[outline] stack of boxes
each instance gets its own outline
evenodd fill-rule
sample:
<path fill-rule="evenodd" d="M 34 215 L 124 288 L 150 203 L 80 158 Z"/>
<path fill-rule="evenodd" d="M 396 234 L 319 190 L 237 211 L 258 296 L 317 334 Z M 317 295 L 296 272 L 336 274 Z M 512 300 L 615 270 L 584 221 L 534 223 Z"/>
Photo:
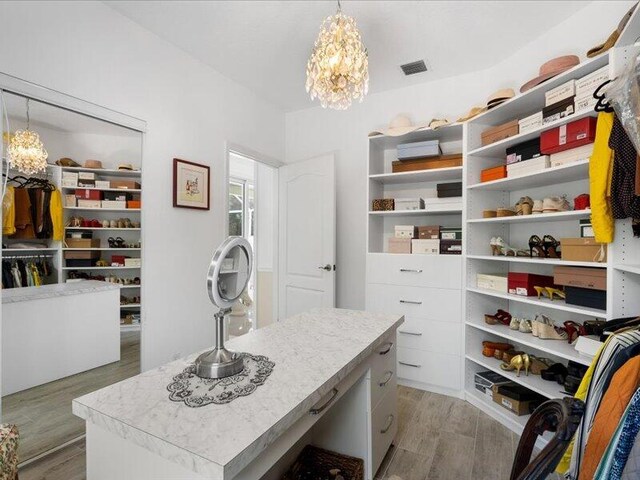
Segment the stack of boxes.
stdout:
<path fill-rule="evenodd" d="M 441 254 L 452 255 L 459 255 L 462 251 L 462 227 L 442 227 L 438 225 L 424 226 L 402 225 L 396 225 L 394 229 L 395 235 L 389 239 L 388 249 L 389 253 L 420 254 L 436 255 Z"/>
<path fill-rule="evenodd" d="M 96 172 L 88 172 L 82 171 L 78 172 L 62 171 L 62 186 L 69 188 L 81 187 L 75 190 L 74 194 L 64 195 L 64 207 L 98 208 L 113 209 L 141 208 L 141 203 L 138 195 L 137 199 L 132 192 L 104 192 L 99 189 L 113 189 L 132 190 L 141 188 L 140 183 L 132 180 L 101 180 L 96 177 Z"/>

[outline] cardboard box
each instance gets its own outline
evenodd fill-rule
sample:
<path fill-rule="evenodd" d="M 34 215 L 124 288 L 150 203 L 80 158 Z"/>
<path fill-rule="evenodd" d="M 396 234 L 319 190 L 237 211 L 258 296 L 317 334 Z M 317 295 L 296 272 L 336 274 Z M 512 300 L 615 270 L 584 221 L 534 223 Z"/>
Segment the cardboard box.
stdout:
<path fill-rule="evenodd" d="M 422 198 L 394 198 L 394 210 L 398 211 L 407 210 L 411 211 L 414 210 L 419 210 L 424 209 L 424 202 Z"/>
<path fill-rule="evenodd" d="M 492 388 L 494 402 L 500 405 L 518 416 L 527 415 L 531 414 L 538 406 L 546 400 L 545 398 L 533 392 L 529 395 L 520 400 L 510 397 L 503 393 L 503 389 L 521 387 L 517 384 L 511 382 L 511 383 L 499 385 L 494 385 Z"/>
<path fill-rule="evenodd" d="M 65 241 L 67 248 L 100 248 L 101 243 L 100 239 L 78 238 L 66 238 Z"/>
<path fill-rule="evenodd" d="M 437 193 L 438 198 L 462 197 L 462 182 L 451 182 L 449 183 L 442 183 L 436 185 Z"/>
<path fill-rule="evenodd" d="M 462 240 L 462 227 L 442 227 L 440 230 L 440 240 Z"/>
<path fill-rule="evenodd" d="M 593 96 L 593 92 L 587 92 L 587 94 L 580 97 L 576 97 L 575 102 L 575 108 L 576 112 L 581 112 L 587 110 L 593 110 L 596 104 L 597 104 L 597 100 Z"/>
<path fill-rule="evenodd" d="M 457 167 L 462 166 L 463 158 L 461 153 L 457 154 L 443 155 L 438 156 L 414 159 L 410 160 L 394 161 L 392 163 L 392 172 L 395 173 L 445 168 Z"/>
<path fill-rule="evenodd" d="M 101 201 L 99 200 L 95 200 L 77 199 L 77 206 L 83 208 L 93 209 L 93 208 L 97 209 L 101 208 Z"/>
<path fill-rule="evenodd" d="M 560 101 L 552 105 L 543 108 L 543 125 L 545 125 L 566 117 L 573 114 L 575 111 L 575 107 L 574 103 L 575 97 L 571 97 Z"/>
<path fill-rule="evenodd" d="M 597 121 L 595 117 L 586 117 L 549 130 L 542 132 L 540 137 L 541 143 L 541 152 L 544 154 L 552 154 L 586 145 L 594 142 L 596 126 Z"/>
<path fill-rule="evenodd" d="M 140 183 L 137 182 L 132 180 L 111 180 L 110 182 L 111 188 L 126 189 L 140 189 L 141 187 Z"/>
<path fill-rule="evenodd" d="M 100 188 L 107 189 L 111 188 L 111 184 L 110 181 L 102 180 L 96 180 L 95 183 L 96 188 Z"/>
<path fill-rule="evenodd" d="M 63 171 L 62 174 L 62 186 L 65 187 L 76 187 L 78 183 L 78 173 L 76 172 L 71 172 Z"/>
<path fill-rule="evenodd" d="M 584 76 L 576 81 L 576 97 L 581 96 L 587 93 L 592 93 L 605 81 L 609 79 L 609 66 L 605 64 L 605 66 L 589 74 Z"/>
<path fill-rule="evenodd" d="M 550 163 L 552 167 L 565 165 L 582 160 L 589 160 L 593 152 L 593 142 L 585 145 L 556 153 L 550 154 Z"/>
<path fill-rule="evenodd" d="M 64 251 L 64 259 L 91 259 L 96 260 L 100 258 L 100 251 L 83 250 L 85 251 Z"/>
<path fill-rule="evenodd" d="M 594 238 L 571 237 L 571 238 L 560 238 L 562 257 L 563 260 L 572 261 L 606 262 L 607 256 L 607 244 L 596 242 Z"/>
<path fill-rule="evenodd" d="M 476 274 L 476 284 L 478 288 L 486 289 L 504 293 L 508 293 L 508 279 L 506 275 L 498 273 L 499 274 Z"/>
<path fill-rule="evenodd" d="M 480 182 L 486 182 L 501 179 L 507 177 L 507 165 L 500 165 L 498 166 L 482 170 L 481 175 Z"/>
<path fill-rule="evenodd" d="M 462 252 L 462 240 L 440 240 L 440 249 L 439 253 L 443 255 L 460 255 Z"/>
<path fill-rule="evenodd" d="M 538 296 L 533 286 L 548 287 L 554 287 L 554 278 L 551 276 L 534 274 L 523 272 L 508 272 L 508 293 L 523 296 Z"/>
<path fill-rule="evenodd" d="M 129 257 L 125 255 L 112 255 L 111 258 L 111 265 L 114 266 L 125 266 L 125 262 Z"/>
<path fill-rule="evenodd" d="M 388 253 L 409 254 L 411 253 L 411 245 L 412 239 L 398 238 L 392 237 L 388 239 Z"/>
<path fill-rule="evenodd" d="M 577 341 L 575 342 L 574 347 L 579 354 L 589 358 L 593 358 L 604 343 L 599 340 L 599 337 L 593 336 L 579 336 Z"/>
<path fill-rule="evenodd" d="M 76 189 L 75 194 L 76 198 L 80 199 L 93 200 L 102 200 L 103 192 L 98 190 L 84 189 Z"/>
<path fill-rule="evenodd" d="M 79 187 L 88 188 L 95 188 L 95 181 L 93 180 L 83 179 L 79 179 L 77 183 L 78 188 Z"/>
<path fill-rule="evenodd" d="M 124 262 L 125 266 L 130 267 L 141 267 L 141 259 L 139 258 L 125 258 Z"/>
<path fill-rule="evenodd" d="M 67 259 L 66 262 L 65 266 L 68 267 L 74 268 L 87 267 L 91 267 L 95 265 L 95 260 L 91 259 Z"/>
<path fill-rule="evenodd" d="M 141 200 L 130 200 L 128 201 L 127 202 L 127 208 L 132 209 L 140 209 L 141 207 Z"/>
<path fill-rule="evenodd" d="M 439 239 L 440 231 L 440 226 L 417 226 L 418 234 L 417 238 L 422 239 Z"/>
<path fill-rule="evenodd" d="M 125 201 L 130 200 L 133 198 L 131 193 L 126 192 L 126 191 L 121 192 L 107 191 L 109 192 L 104 192 L 104 200 L 113 201 Z"/>
<path fill-rule="evenodd" d="M 565 83 L 545 92 L 545 106 L 550 106 L 555 104 L 561 101 L 575 96 L 575 80 L 571 79 Z"/>
<path fill-rule="evenodd" d="M 590 219 L 582 219 L 579 221 L 580 231 L 580 237 L 583 238 L 591 238 L 595 236 L 595 234 Z"/>
<path fill-rule="evenodd" d="M 521 142 L 506 149 L 507 159 L 507 165 L 514 163 L 521 162 L 536 158 L 541 155 L 540 148 L 540 139 L 539 137 L 523 142 Z"/>
<path fill-rule="evenodd" d="M 397 158 L 400 160 L 407 160 L 441 155 L 442 152 L 440 148 L 438 140 L 429 140 L 431 141 L 415 142 L 397 145 Z"/>
<path fill-rule="evenodd" d="M 95 173 L 93 172 L 80 171 L 79 173 L 78 171 L 78 179 L 81 180 L 90 180 L 95 182 Z"/>
<path fill-rule="evenodd" d="M 115 201 L 103 200 L 101 203 L 101 208 L 110 209 L 126 209 L 127 207 L 126 201 Z"/>
<path fill-rule="evenodd" d="M 507 165 L 507 177 L 519 177 L 533 174 L 541 172 L 550 167 L 550 157 L 547 155 L 542 156 L 525 161 Z"/>
<path fill-rule="evenodd" d="M 486 395 L 491 399 L 493 399 L 493 391 L 492 389 L 494 385 L 503 385 L 509 383 L 511 383 L 508 379 L 497 373 L 492 371 L 483 371 L 477 372 L 474 376 L 474 380 L 475 388 L 482 393 Z"/>
<path fill-rule="evenodd" d="M 519 132 L 518 118 L 497 126 L 488 128 L 481 133 L 481 140 L 482 146 L 485 146 L 518 134 Z"/>
<path fill-rule="evenodd" d="M 77 205 L 77 199 L 75 195 L 76 194 L 67 194 L 65 195 L 64 196 L 64 206 L 67 207 L 76 207 Z"/>
<path fill-rule="evenodd" d="M 412 239 L 418 237 L 418 230 L 415 226 L 411 225 L 396 225 L 394 228 L 395 238 L 408 238 Z"/>
<path fill-rule="evenodd" d="M 598 290 L 607 290 L 606 269 L 602 268 L 580 267 L 554 266 L 554 283 L 558 285 L 569 286 Z"/>
<path fill-rule="evenodd" d="M 440 240 L 430 239 L 412 239 L 411 242 L 411 253 L 416 254 L 427 254 L 436 255 L 440 253 Z"/>
<path fill-rule="evenodd" d="M 527 117 L 523 118 L 519 120 L 519 133 L 522 134 L 542 127 L 543 123 L 543 115 L 541 110 Z"/>

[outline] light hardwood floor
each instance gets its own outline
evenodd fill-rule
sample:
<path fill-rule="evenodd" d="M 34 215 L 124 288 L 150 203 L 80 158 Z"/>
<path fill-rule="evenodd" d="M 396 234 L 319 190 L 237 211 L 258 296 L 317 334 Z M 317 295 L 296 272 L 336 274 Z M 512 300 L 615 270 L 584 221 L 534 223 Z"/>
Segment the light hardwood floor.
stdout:
<path fill-rule="evenodd" d="M 137 374 L 140 370 L 140 332 L 122 332 L 121 337 L 121 357 L 120 361 L 10 395 L 2 397 L 3 422 L 18 424 L 20 435 L 19 456 L 20 462 L 24 462 L 52 448 L 70 441 L 84 434 L 85 430 L 84 421 L 72 414 L 71 407 L 72 399 Z"/>
<path fill-rule="evenodd" d="M 519 437 L 473 406 L 461 400 L 404 387 L 398 387 L 398 410 L 399 415 L 398 434 L 377 475 L 375 480 L 429 480 L 433 479 L 460 480 L 505 480 L 509 478 L 512 463 Z M 85 461 L 84 441 L 80 441 L 19 471 L 21 480 L 85 480 Z"/>

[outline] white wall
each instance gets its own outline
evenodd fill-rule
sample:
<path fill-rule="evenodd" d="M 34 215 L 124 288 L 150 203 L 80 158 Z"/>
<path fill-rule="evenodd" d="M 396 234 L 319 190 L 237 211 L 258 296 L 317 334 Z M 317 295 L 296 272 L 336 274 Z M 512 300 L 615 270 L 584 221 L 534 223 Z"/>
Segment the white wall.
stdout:
<path fill-rule="evenodd" d="M 540 63 L 559 55 L 576 54 L 583 58 L 589 48 L 604 41 L 633 2 L 593 2 L 510 57 L 501 59 L 483 71 L 371 95 L 361 104 L 354 105 L 350 110 L 338 112 L 317 107 L 286 114 L 286 162 L 290 163 L 332 151 L 336 152 L 337 202 L 337 306 L 345 308 L 365 308 L 366 214 L 368 207 L 366 197 L 367 134 L 374 129 L 385 126 L 397 113 L 409 113 L 417 123 L 445 117 L 453 121 L 475 104 L 483 104 L 491 93 L 499 88 L 510 87 L 517 91 L 524 82 L 536 76 Z"/>
<path fill-rule="evenodd" d="M 223 239 L 224 224 L 225 142 L 229 141 L 277 159 L 284 158 L 284 115 L 278 109 L 125 18 L 100 2 L 0 2 L 0 71 L 145 120 L 148 126 L 144 147 L 143 169 L 144 241 L 143 280 L 144 328 L 142 361 L 145 369 L 212 344 L 214 336 L 212 316 L 214 312 L 205 292 L 206 269 L 212 252 Z M 211 212 L 172 208 L 172 157 L 187 159 L 212 166 Z"/>

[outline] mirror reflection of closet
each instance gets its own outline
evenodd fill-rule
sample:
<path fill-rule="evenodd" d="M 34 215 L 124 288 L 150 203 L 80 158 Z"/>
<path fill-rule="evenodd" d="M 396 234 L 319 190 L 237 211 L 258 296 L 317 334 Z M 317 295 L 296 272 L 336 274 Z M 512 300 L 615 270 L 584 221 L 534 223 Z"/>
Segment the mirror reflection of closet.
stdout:
<path fill-rule="evenodd" d="M 134 130 L 31 99 L 29 103 L 30 129 L 38 133 L 48 153 L 48 166 L 45 172 L 27 176 L 9 168 L 4 157 L 2 172 L 8 176 L 7 183 L 21 199 L 14 203 L 17 224 L 21 215 L 31 217 L 33 230 L 13 231 L 3 220 L 2 255 L 3 310 L 2 321 L 2 423 L 16 424 L 20 433 L 19 461 L 22 465 L 81 438 L 85 431 L 84 422 L 72 414 L 71 399 L 140 373 L 140 325 L 120 325 L 125 319 L 140 318 L 141 270 L 112 268 L 112 254 L 123 254 L 133 258 L 141 256 L 141 248 L 132 248 L 126 252 L 111 250 L 109 238 L 121 237 L 125 246 L 141 244 L 141 210 L 121 211 L 79 210 L 68 207 L 76 193 L 76 187 L 62 186 L 63 169 L 54 163 L 65 156 L 82 165 L 89 159 L 99 160 L 113 176 L 96 169 L 95 176 L 104 180 L 130 178 L 142 184 L 140 170 L 126 177 L 127 172 L 117 170 L 121 164 L 130 164 L 138 170 L 142 167 L 142 133 Z M 34 378 L 43 372 L 28 371 L 19 352 L 40 339 L 42 332 L 14 328 L 20 322 L 25 323 L 39 300 L 6 303 L 18 294 L 27 298 L 40 287 L 45 291 L 52 285 L 79 282 L 86 279 L 119 283 L 122 289 L 113 296 L 112 316 L 106 318 L 113 334 L 115 361 L 69 375 L 61 373 L 42 383 Z M 69 331 L 64 318 L 92 316 L 91 307 L 81 312 L 81 295 L 57 296 L 56 301 L 65 301 L 62 312 L 43 312 L 51 322 L 61 322 L 48 333 L 52 351 L 42 361 L 52 365 L 68 362 L 68 357 L 78 352 L 91 357 L 92 352 L 82 345 L 84 338 L 93 342 L 100 342 L 86 330 Z M 22 96 L 3 91 L 4 102 L 11 132 L 26 128 L 26 99 Z M 66 249 L 66 239 L 71 233 L 100 243 L 91 245 L 91 250 Z M 56 190 L 60 193 L 62 225 L 52 226 L 48 208 L 60 208 L 51 204 L 51 192 Z M 68 259 L 89 256 L 92 265 L 75 270 L 69 267 Z M 3 120 L 3 153 L 11 137 Z M 34 381 L 11 381 L 12 375 L 26 377 L 33 375 Z M 97 258 L 104 259 L 108 265 L 101 268 L 94 268 Z M 90 358 L 78 358 L 78 364 L 97 364 Z M 122 306 L 123 297 L 138 299 Z M 70 337 L 78 344 L 67 349 Z M 136 193 L 129 198 L 140 198 L 141 187 Z M 3 219 L 7 219 L 5 204 Z M 29 200 L 30 208 L 23 202 Z"/>

